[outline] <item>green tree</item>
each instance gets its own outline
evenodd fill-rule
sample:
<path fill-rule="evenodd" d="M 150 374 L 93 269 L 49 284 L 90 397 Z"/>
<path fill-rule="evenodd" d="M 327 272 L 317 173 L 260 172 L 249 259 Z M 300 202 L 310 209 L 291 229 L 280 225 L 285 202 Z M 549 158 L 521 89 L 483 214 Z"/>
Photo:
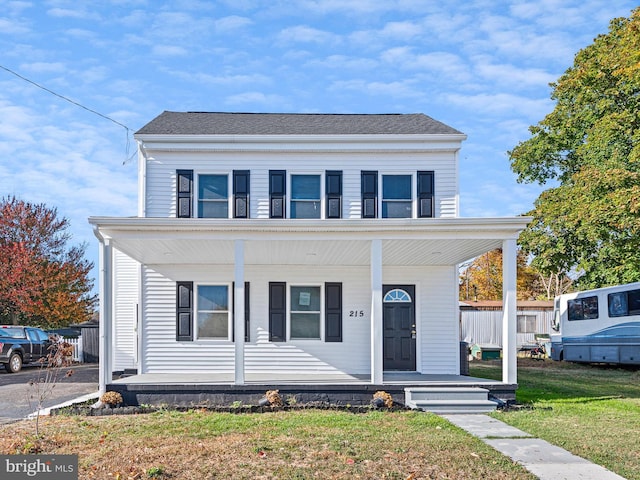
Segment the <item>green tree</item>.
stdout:
<path fill-rule="evenodd" d="M 0 199 L 0 322 L 37 325 L 47 328 L 65 326 L 71 323 L 85 321 L 91 318 L 96 298 L 92 293 L 93 283 L 88 276 L 93 264 L 84 259 L 85 245 L 68 247 L 71 234 L 67 231 L 70 222 L 65 218 L 59 218 L 55 208 L 48 208 L 43 204 L 33 204 L 13 198 Z"/>
<path fill-rule="evenodd" d="M 578 52 L 572 65 L 552 87 L 552 98 L 557 102 L 554 110 L 535 126 L 530 127 L 531 138 L 518 144 L 509 154 L 512 168 L 520 182 L 554 183 L 554 187 L 544 191 L 536 201 L 531 224 L 521 235 L 519 243 L 528 252 L 534 255 L 533 265 L 545 275 L 576 272 L 578 288 L 589 288 L 640 280 L 640 8 L 636 8 L 629 18 L 617 18 L 611 21 L 608 33 L 598 36 L 591 45 Z"/>
<path fill-rule="evenodd" d="M 469 264 L 464 266 L 460 279 L 459 300 L 502 300 L 502 286 L 503 282 L 502 271 L 502 249 L 498 248 L 477 257 Z M 527 264 L 527 258 L 523 251 L 519 249 L 517 255 L 517 300 L 527 300 L 542 297 L 538 273 Z"/>

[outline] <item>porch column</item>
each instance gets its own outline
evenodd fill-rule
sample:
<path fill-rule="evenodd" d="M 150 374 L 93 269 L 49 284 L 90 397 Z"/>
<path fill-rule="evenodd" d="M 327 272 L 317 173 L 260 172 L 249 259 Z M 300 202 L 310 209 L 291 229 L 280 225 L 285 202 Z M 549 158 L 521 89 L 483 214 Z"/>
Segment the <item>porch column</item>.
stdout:
<path fill-rule="evenodd" d="M 99 394 L 102 395 L 106 390 L 106 385 L 112 381 L 113 361 L 112 329 L 113 321 L 112 317 L 113 311 L 112 307 L 113 303 L 112 252 L 112 247 L 109 239 L 104 239 L 96 230 L 96 235 L 100 242 L 99 257 L 99 345 L 100 350 L 99 367 Z"/>
<path fill-rule="evenodd" d="M 382 240 L 378 239 L 371 241 L 371 343 L 371 383 L 379 385 L 383 383 L 383 337 L 382 306 Z"/>
<path fill-rule="evenodd" d="M 513 384 L 517 383 L 517 336 L 516 299 L 517 277 L 517 248 L 515 239 L 503 240 L 502 252 L 503 258 L 503 342 L 502 381 L 506 383 Z"/>
<path fill-rule="evenodd" d="M 244 354 L 245 330 L 245 300 L 244 261 L 244 240 L 235 240 L 235 272 L 234 297 L 235 299 L 233 321 L 234 342 L 235 360 L 235 385 L 241 385 L 245 384 Z"/>

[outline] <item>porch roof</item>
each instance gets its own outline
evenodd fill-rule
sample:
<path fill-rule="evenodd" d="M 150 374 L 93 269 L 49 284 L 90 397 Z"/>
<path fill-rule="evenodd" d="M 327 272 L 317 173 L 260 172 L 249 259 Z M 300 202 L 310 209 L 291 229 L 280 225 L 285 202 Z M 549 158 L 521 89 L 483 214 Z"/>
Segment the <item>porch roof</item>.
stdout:
<path fill-rule="evenodd" d="M 440 265 L 455 265 L 502 246 L 503 240 L 516 239 L 531 219 L 526 217 L 478 218 L 380 219 L 303 220 L 299 219 L 212 219 L 91 217 L 89 221 L 99 238 L 110 241 L 112 245 L 139 262 L 146 265 L 181 264 L 234 264 L 234 242 L 242 239 L 245 243 L 245 263 L 261 265 L 277 264 L 294 265 L 338 265 L 365 266 L 370 264 L 370 240 L 382 239 L 384 265 L 417 266 Z"/>

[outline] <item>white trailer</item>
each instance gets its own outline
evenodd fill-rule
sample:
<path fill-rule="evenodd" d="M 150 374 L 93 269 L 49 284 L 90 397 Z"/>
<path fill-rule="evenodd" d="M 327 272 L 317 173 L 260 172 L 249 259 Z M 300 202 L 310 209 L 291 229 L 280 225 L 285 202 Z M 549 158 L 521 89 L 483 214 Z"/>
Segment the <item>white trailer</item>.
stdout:
<path fill-rule="evenodd" d="M 640 365 L 640 282 L 577 292 L 561 295 L 555 298 L 551 340 L 551 359 L 588 363 L 635 364 Z"/>

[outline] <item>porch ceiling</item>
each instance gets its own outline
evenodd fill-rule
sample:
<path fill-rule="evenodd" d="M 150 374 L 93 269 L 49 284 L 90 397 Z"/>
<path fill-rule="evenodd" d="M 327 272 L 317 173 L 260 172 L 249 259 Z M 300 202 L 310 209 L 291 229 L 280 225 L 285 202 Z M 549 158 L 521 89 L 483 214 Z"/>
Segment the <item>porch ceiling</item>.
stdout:
<path fill-rule="evenodd" d="M 233 264 L 235 239 L 244 239 L 245 264 L 332 265 L 370 265 L 370 240 L 382 239 L 383 264 L 408 266 L 433 265 L 456 265 L 502 245 L 503 240 L 516 238 L 530 218 L 522 217 L 492 219 L 408 219 L 371 222 L 367 220 L 315 221 L 214 220 L 202 219 L 99 218 L 93 217 L 89 221 L 94 225 L 97 237 L 109 240 L 113 246 L 145 265 L 182 264 Z"/>

